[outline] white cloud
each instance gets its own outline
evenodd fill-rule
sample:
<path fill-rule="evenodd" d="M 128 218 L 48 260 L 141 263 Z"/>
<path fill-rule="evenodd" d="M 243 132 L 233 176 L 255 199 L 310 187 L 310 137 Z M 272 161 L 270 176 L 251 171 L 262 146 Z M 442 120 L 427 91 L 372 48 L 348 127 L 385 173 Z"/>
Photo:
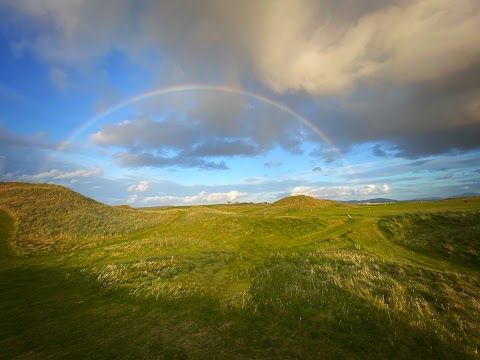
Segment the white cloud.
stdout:
<path fill-rule="evenodd" d="M 150 183 L 149 185 L 148 181 L 142 180 L 144 181 L 140 181 L 137 185 L 132 185 L 128 187 L 127 191 L 132 192 L 144 192 L 148 190 L 150 187 Z"/>
<path fill-rule="evenodd" d="M 163 196 L 145 197 L 142 201 L 143 203 L 148 204 L 152 203 L 156 205 L 188 205 L 211 204 L 217 204 L 229 202 L 233 202 L 237 201 L 242 198 L 246 197 L 248 193 L 241 192 L 234 190 L 222 193 L 211 193 L 209 194 L 203 191 L 193 196 L 178 197 L 172 196 Z"/>
<path fill-rule="evenodd" d="M 72 179 L 80 177 L 99 176 L 103 174 L 103 170 L 98 167 L 91 170 L 84 169 L 80 169 L 75 171 L 69 172 L 63 172 L 57 169 L 53 169 L 47 172 L 44 172 L 32 175 L 28 175 L 24 174 L 19 177 L 18 180 L 23 181 L 29 181 L 33 182 L 44 181 L 61 180 L 68 179 Z"/>
<path fill-rule="evenodd" d="M 78 170 L 71 172 L 63 172 L 58 175 L 53 178 L 55 179 L 66 179 L 80 177 L 95 176 L 99 176 L 103 174 L 103 170 L 101 168 L 97 167 L 97 168 L 90 170 Z"/>
<path fill-rule="evenodd" d="M 392 190 L 388 184 L 378 185 L 370 184 L 366 185 L 357 187 L 347 186 L 336 186 L 320 187 L 316 188 L 312 187 L 296 187 L 290 191 L 290 195 L 307 195 L 318 198 L 337 198 L 351 196 L 365 196 L 385 194 L 390 192 Z"/>
<path fill-rule="evenodd" d="M 138 195 L 136 194 L 134 194 L 132 195 L 127 198 L 127 202 L 128 204 L 132 204 L 136 202 L 138 198 Z"/>

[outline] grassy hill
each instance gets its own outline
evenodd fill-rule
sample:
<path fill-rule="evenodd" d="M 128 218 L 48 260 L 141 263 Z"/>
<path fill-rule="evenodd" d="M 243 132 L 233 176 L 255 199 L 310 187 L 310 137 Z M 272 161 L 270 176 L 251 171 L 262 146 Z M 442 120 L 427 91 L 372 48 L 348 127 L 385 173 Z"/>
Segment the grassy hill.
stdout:
<path fill-rule="evenodd" d="M 0 216 L 0 358 L 69 359 L 113 358 L 118 359 L 396 359 L 480 359 L 480 265 L 477 260 L 480 249 L 479 217 L 480 199 L 472 199 L 467 205 L 460 200 L 350 207 L 349 217 L 337 203 L 305 197 L 290 197 L 273 204 L 226 205 L 135 211 L 108 207 L 63 188 L 49 185 L 1 184 L 0 190 Z M 43 256 L 12 256 L 9 244 L 22 254 L 39 254 L 35 235 L 40 230 L 48 246 L 40 246 Z M 24 244 L 16 238 L 29 238 L 33 250 L 22 252 Z M 83 224 L 94 221 L 95 229 L 85 230 Z M 136 223 L 144 228 L 131 233 Z"/>
<path fill-rule="evenodd" d="M 292 212 L 297 211 L 306 211 L 334 209 L 346 209 L 349 207 L 353 208 L 356 205 L 347 205 L 336 201 L 319 199 L 310 196 L 302 195 L 297 195 L 293 196 L 289 196 L 281 199 L 275 202 L 268 207 L 265 207 L 263 211 L 265 212 L 272 213 Z"/>
<path fill-rule="evenodd" d="M 35 254 L 69 250 L 98 244 L 160 224 L 168 219 L 174 213 L 139 213 L 125 209 L 111 207 L 97 202 L 61 186 L 44 184 L 10 183 L 0 183 L 0 207 L 16 220 L 15 235 L 12 241 L 13 248 L 20 254 Z"/>
<path fill-rule="evenodd" d="M 332 207 L 340 206 L 343 205 L 335 201 L 329 200 L 323 200 L 317 199 L 313 197 L 305 195 L 297 195 L 295 196 L 291 196 L 283 198 L 273 203 L 273 206 L 278 207 L 305 209 L 307 210 L 312 209 L 328 208 Z"/>

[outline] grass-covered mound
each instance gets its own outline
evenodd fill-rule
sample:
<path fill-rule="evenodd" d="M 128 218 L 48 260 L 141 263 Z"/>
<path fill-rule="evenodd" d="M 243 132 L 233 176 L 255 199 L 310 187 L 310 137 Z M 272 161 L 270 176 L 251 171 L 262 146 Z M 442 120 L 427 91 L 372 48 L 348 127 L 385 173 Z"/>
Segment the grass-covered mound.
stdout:
<path fill-rule="evenodd" d="M 117 208 L 132 210 L 136 210 L 136 209 L 127 204 L 124 204 L 115 206 Z"/>
<path fill-rule="evenodd" d="M 345 205 L 336 201 L 328 200 L 323 200 L 315 198 L 310 196 L 304 195 L 296 195 L 292 196 L 286 197 L 275 202 L 271 205 L 276 209 L 289 210 L 308 210 L 329 209 L 341 207 L 345 207 Z"/>
<path fill-rule="evenodd" d="M 10 256 L 7 242 L 20 218 L 0 210 L 0 325 L 0 359 L 89 359 L 100 358 L 123 359 L 317 359 L 479 359 L 480 339 L 480 270 L 462 256 L 455 261 L 434 251 L 439 241 L 453 241 L 457 250 L 461 239 L 478 240 L 478 217 L 480 202 L 447 201 L 434 203 L 403 203 L 378 206 L 360 206 L 352 209 L 350 218 L 339 208 L 312 208 L 302 211 L 266 211 L 284 207 L 265 204 L 228 205 L 156 209 L 154 215 L 166 220 L 160 224 L 112 242 L 41 256 Z M 97 213 L 104 206 L 58 187 L 49 187 L 76 198 L 83 204 L 81 215 Z M 148 217 L 153 213 L 105 207 L 115 215 L 122 213 Z M 407 246 L 401 241 L 412 241 L 419 233 L 425 241 L 420 249 Z M 44 206 L 58 206 L 46 200 L 37 204 L 36 212 Z M 52 226 L 56 221 L 45 214 L 44 227 Z M 127 223 L 135 218 L 123 216 L 122 222 Z M 30 209 L 24 204 L 21 214 Z M 13 202 L 21 201 L 10 194 Z"/>
<path fill-rule="evenodd" d="M 393 216 L 380 221 L 379 225 L 384 232 L 391 238 L 398 243 L 408 248 L 421 253 L 427 252 L 433 255 L 436 255 L 447 260 L 480 267 L 480 211 L 474 211 L 472 212 L 446 212 L 419 214 L 420 213 L 409 214 L 405 214 L 401 216 Z"/>
<path fill-rule="evenodd" d="M 86 197 L 62 186 L 45 184 L 13 183 L 0 183 L 0 209 L 4 210 L 15 219 L 15 235 L 12 241 L 12 245 L 15 251 L 21 254 L 43 253 L 68 250 L 93 245 L 114 239 L 120 236 L 136 232 L 160 224 L 173 215 L 173 213 L 161 213 L 137 212 L 108 206 Z"/>

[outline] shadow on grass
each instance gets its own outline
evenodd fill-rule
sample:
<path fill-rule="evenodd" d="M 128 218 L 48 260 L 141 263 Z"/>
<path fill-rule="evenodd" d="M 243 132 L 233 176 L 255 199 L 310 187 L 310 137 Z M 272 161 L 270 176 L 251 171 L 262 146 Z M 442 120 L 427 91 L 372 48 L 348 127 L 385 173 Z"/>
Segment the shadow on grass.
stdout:
<path fill-rule="evenodd" d="M 325 289 L 316 290 L 317 296 L 313 298 L 309 292 L 314 285 L 298 275 L 298 268 L 291 266 L 278 266 L 260 271 L 252 286 L 250 304 L 243 308 L 226 308 L 211 298 L 196 296 L 183 297 L 177 300 L 134 298 L 120 291 L 112 291 L 104 289 L 69 270 L 44 268 L 31 265 L 5 270 L 0 273 L 0 340 L 1 358 L 56 359 L 130 359 L 134 358 L 149 359 L 332 359 L 356 358 L 373 359 L 395 358 L 468 359 L 466 354 L 439 340 L 432 331 L 415 329 L 398 317 L 394 318 L 365 301 L 332 284 L 324 283 Z"/>

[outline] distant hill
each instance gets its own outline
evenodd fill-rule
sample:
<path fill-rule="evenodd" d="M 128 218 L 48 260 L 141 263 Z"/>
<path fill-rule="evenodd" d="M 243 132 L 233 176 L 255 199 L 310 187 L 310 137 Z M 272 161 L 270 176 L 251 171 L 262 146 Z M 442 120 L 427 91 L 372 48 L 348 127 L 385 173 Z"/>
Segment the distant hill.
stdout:
<path fill-rule="evenodd" d="M 476 197 L 480 196 L 480 193 L 468 192 L 460 194 L 447 197 L 450 198 L 455 198 L 472 197 Z"/>
<path fill-rule="evenodd" d="M 373 199 L 361 200 L 353 200 L 341 201 L 345 203 L 355 204 L 359 204 L 378 203 L 391 203 L 398 202 L 397 200 L 385 198 L 371 198 Z"/>
<path fill-rule="evenodd" d="M 163 222 L 169 213 L 162 213 L 134 211 L 108 206 L 81 195 L 67 188 L 57 185 L 21 183 L 0 183 L 0 207 L 16 220 L 16 234 L 12 245 L 17 253 L 24 254 L 42 253 L 68 250 L 81 247 L 90 246 L 107 241 L 117 237 L 157 225 Z"/>
<path fill-rule="evenodd" d="M 310 196 L 304 195 L 297 195 L 293 196 L 286 197 L 275 202 L 272 205 L 273 208 L 285 210 L 302 210 L 319 209 L 323 209 L 339 207 L 344 207 L 345 205 L 339 202 L 331 200 L 323 200 L 315 198 Z"/>

